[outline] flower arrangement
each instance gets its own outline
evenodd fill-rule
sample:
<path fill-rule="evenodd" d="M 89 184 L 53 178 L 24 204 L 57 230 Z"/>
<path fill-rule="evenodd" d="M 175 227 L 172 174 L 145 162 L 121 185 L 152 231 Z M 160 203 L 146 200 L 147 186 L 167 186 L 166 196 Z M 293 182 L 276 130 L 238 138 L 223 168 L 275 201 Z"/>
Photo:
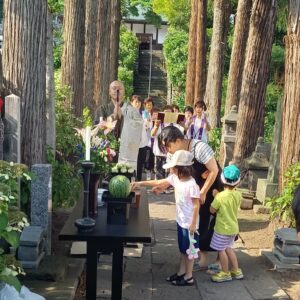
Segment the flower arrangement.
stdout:
<path fill-rule="evenodd" d="M 96 173 L 100 173 L 104 175 L 104 178 L 110 172 L 119 147 L 119 142 L 115 136 L 112 132 L 115 127 L 116 122 L 106 121 L 102 121 L 98 124 L 92 127 L 92 123 L 89 110 L 89 109 L 85 107 L 84 112 L 85 123 L 86 128 L 75 128 L 77 134 L 82 138 L 82 143 L 77 144 L 76 149 L 80 161 L 85 160 L 86 146 L 89 142 L 90 150 L 90 161 L 94 163 L 95 165 L 92 171 Z M 87 134 L 87 129 L 89 126 L 91 129 L 90 134 L 90 141 L 87 141 L 87 137 L 89 138 Z"/>
<path fill-rule="evenodd" d="M 121 174 L 119 173 L 126 174 L 126 173 L 133 174 L 134 172 L 134 170 L 130 164 L 124 163 L 120 164 L 122 163 L 117 163 L 116 165 L 111 168 L 111 173 L 117 174 L 115 173 Z"/>

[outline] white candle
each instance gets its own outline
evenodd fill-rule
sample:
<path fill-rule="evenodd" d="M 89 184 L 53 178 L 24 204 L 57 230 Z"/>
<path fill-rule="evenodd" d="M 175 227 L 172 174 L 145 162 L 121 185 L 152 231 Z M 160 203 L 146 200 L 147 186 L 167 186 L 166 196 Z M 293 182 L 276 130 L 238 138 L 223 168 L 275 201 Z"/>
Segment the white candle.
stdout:
<path fill-rule="evenodd" d="M 87 128 L 86 126 L 85 133 L 85 145 L 86 149 L 85 154 L 85 159 L 86 161 L 90 161 L 90 155 L 91 139 L 91 128 L 89 125 Z"/>

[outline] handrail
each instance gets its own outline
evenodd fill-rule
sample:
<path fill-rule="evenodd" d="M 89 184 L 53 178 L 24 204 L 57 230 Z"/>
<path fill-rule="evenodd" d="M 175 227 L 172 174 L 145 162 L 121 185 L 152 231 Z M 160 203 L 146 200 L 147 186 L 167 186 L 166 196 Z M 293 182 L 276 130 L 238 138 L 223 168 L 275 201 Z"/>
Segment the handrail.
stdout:
<path fill-rule="evenodd" d="M 151 85 L 152 69 L 152 59 L 153 43 L 153 38 L 151 35 L 150 39 L 151 37 L 150 46 L 150 54 L 149 69 L 149 76 L 148 91 L 148 98 L 150 95 Z"/>

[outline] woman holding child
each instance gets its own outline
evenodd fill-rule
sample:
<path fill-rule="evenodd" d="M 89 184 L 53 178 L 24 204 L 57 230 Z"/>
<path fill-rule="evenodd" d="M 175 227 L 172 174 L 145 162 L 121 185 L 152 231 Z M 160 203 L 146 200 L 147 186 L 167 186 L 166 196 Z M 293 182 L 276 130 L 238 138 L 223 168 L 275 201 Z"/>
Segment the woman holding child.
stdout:
<path fill-rule="evenodd" d="M 201 253 L 199 264 L 199 268 L 207 269 L 208 265 L 208 255 L 207 251 L 212 251 L 210 244 L 213 232 L 213 228 L 215 223 L 215 217 L 210 212 L 210 206 L 214 198 L 212 192 L 215 189 L 219 191 L 223 189 L 220 179 L 221 170 L 214 157 L 214 153 L 210 146 L 206 143 L 195 139 L 186 139 L 181 131 L 177 128 L 173 126 L 163 128 L 158 139 L 160 150 L 167 152 L 170 158 L 177 150 L 185 150 L 190 152 L 193 156 L 192 174 L 196 182 L 200 188 L 200 201 L 201 205 L 199 223 L 199 246 Z M 162 184 L 161 189 L 165 188 Z"/>

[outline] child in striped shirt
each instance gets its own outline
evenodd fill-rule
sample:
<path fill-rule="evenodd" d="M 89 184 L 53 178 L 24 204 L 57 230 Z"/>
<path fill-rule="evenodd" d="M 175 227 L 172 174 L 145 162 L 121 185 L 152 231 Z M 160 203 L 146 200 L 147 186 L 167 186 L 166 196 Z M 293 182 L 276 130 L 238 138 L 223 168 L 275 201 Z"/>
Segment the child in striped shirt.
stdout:
<path fill-rule="evenodd" d="M 241 201 L 241 196 L 240 192 L 236 191 L 235 188 L 240 181 L 240 170 L 234 165 L 230 165 L 225 167 L 221 175 L 221 179 L 224 185 L 224 191 L 216 194 L 215 198 L 211 204 L 210 211 L 212 214 L 216 213 L 216 221 L 214 229 L 214 233 L 211 242 L 210 247 L 218 251 L 219 258 L 221 266 L 221 271 L 211 277 L 212 281 L 217 282 L 231 281 L 233 279 L 242 279 L 243 275 L 242 270 L 238 267 L 238 263 L 236 255 L 234 251 L 233 246 L 236 236 L 239 232 L 239 227 L 237 218 L 237 214 Z M 231 264 L 232 270 L 229 272 L 228 264 L 228 260 Z"/>

